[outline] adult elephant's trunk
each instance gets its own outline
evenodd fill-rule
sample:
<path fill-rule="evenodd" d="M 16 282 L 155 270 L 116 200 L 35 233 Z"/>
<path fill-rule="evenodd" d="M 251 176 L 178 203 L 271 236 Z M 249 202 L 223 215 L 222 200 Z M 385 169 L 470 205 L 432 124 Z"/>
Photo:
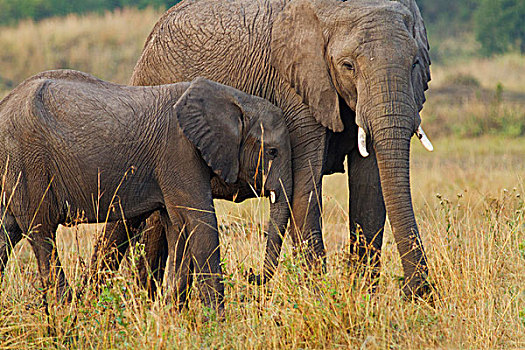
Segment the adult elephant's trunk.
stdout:
<path fill-rule="evenodd" d="M 409 168 L 410 140 L 419 122 L 414 101 L 408 98 L 409 85 L 397 79 L 388 77 L 386 83 L 383 78 L 383 82 L 371 87 L 370 92 L 375 92 L 372 98 L 367 101 L 366 107 L 361 110 L 361 120 L 366 120 L 374 149 L 376 154 L 384 199 L 387 212 L 400 255 L 404 271 L 405 279 L 404 292 L 409 295 L 413 293 L 419 294 L 425 291 L 419 288 L 424 286 L 428 270 L 426 258 L 415 219 L 411 197 Z M 400 74 L 391 74 L 395 77 Z M 358 112 L 358 121 L 360 116 Z"/>
<path fill-rule="evenodd" d="M 278 261 L 280 254 L 285 233 L 291 215 L 289 199 L 292 193 L 292 186 L 291 171 L 287 171 L 288 176 L 276 181 L 278 184 L 272 188 L 279 188 L 279 190 L 274 191 L 274 195 L 270 195 L 271 204 L 270 205 L 270 217 L 267 226 L 267 237 L 265 258 L 262 277 L 250 274 L 249 280 L 251 283 L 264 284 L 272 278 L 278 265 Z M 272 203 L 272 196 L 276 202 Z"/>

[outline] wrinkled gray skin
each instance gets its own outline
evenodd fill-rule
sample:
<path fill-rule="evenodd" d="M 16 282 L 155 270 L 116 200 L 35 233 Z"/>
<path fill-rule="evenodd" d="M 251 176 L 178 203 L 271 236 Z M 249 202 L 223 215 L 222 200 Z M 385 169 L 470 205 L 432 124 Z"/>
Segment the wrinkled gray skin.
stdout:
<path fill-rule="evenodd" d="M 177 261 L 169 270 L 168 290 L 184 297 L 192 271 L 198 273 L 200 293 L 207 305 L 222 308 L 223 288 L 221 273 L 217 221 L 212 201 L 211 178 L 218 176 L 226 183 L 246 182 L 261 191 L 262 173 L 267 175 L 264 192 L 275 191 L 276 201 L 272 208 L 270 232 L 284 231 L 290 215 L 284 191 L 291 191 L 290 147 L 288 131 L 282 120 L 282 111 L 264 99 L 248 95 L 233 88 L 201 78 L 192 82 L 150 87 L 130 87 L 104 82 L 81 72 L 65 70 L 44 72 L 25 81 L 0 102 L 0 166 L 8 171 L 3 189 L 8 200 L 2 203 L 4 241 L 11 241 L 2 251 L 2 271 L 7 261 L 8 249 L 20 239 L 22 231 L 27 234 L 37 259 L 39 271 L 45 283 L 56 283 L 56 295 L 61 298 L 67 289 L 67 283 L 54 247 L 57 226 L 68 222 L 80 212 L 86 222 L 112 222 L 125 218 L 126 224 L 132 231 L 153 212 L 160 210 L 165 218 L 167 247 L 171 257 Z"/>
<path fill-rule="evenodd" d="M 186 0 L 173 7 L 157 22 L 146 43 L 131 80 L 131 85 L 150 85 L 182 81 L 202 76 L 267 99 L 282 109 L 291 137 L 293 168 L 293 222 L 291 233 L 295 246 L 306 240 L 311 252 L 310 261 L 324 256 L 320 217 L 321 207 L 321 183 L 323 175 L 344 171 L 343 162 L 347 156 L 349 169 L 348 178 L 350 197 L 350 235 L 356 254 L 362 259 L 370 258 L 372 265 L 378 267 L 386 214 L 388 213 L 404 269 L 405 279 L 404 291 L 408 294 L 426 292 L 427 262 L 412 208 L 409 171 L 410 139 L 420 124 L 419 112 L 425 100 L 424 92 L 430 79 L 427 36 L 419 10 L 414 0 L 357 0 L 345 2 L 334 0 L 249 0 L 216 1 L 212 0 Z M 357 126 L 366 130 L 369 157 L 363 158 L 357 151 Z"/>

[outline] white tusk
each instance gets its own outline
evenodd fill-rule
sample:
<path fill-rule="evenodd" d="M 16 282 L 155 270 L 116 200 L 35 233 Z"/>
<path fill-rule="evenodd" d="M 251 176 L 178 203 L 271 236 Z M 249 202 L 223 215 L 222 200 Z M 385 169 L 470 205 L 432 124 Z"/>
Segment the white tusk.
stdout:
<path fill-rule="evenodd" d="M 273 205 L 276 201 L 276 195 L 274 191 L 270 191 L 270 201 Z"/>
<path fill-rule="evenodd" d="M 358 132 L 358 145 L 359 153 L 364 157 L 368 157 L 369 155 L 366 148 L 366 134 L 365 130 L 361 127 L 359 127 Z"/>
<path fill-rule="evenodd" d="M 434 149 L 432 144 L 423 130 L 421 126 L 420 125 L 417 131 L 416 130 L 416 135 L 419 139 L 424 147 L 426 149 L 431 152 L 434 150 Z"/>

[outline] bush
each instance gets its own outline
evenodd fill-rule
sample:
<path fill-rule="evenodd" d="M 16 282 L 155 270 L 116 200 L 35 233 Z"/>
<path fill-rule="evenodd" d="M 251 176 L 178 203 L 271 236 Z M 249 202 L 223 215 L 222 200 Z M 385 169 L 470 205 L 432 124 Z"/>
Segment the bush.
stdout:
<path fill-rule="evenodd" d="M 521 53 L 525 53 L 525 1 L 521 0 L 480 0 L 480 5 L 477 10 L 475 16 L 475 30 L 477 38 L 482 46 L 482 51 L 485 55 L 489 55 L 497 53 L 502 53 L 518 49 Z"/>

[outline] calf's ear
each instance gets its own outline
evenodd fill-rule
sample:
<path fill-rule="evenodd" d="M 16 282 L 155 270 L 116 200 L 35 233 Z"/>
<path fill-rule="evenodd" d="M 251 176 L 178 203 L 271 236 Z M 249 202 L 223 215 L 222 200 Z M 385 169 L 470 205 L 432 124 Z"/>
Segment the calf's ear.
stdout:
<path fill-rule="evenodd" d="M 184 134 L 196 147 L 209 167 L 227 183 L 233 183 L 237 181 L 239 170 L 239 159 L 242 134 L 242 112 L 238 105 L 235 97 L 232 93 L 235 89 L 201 78 L 196 78 L 174 106 L 178 122 Z"/>

